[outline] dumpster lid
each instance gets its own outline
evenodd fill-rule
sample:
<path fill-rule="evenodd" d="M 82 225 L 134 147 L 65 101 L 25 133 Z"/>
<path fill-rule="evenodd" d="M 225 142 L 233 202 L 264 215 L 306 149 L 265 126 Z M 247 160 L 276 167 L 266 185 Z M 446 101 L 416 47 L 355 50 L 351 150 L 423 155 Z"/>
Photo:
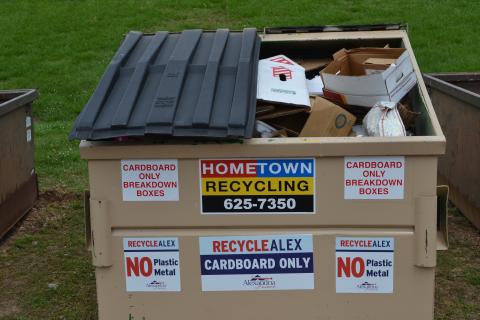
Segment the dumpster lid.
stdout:
<path fill-rule="evenodd" d="M 140 32 L 129 32 L 114 56 L 93 94 L 77 118 L 70 134 L 70 139 L 100 140 L 122 137 L 154 135 L 185 137 L 197 137 L 220 138 L 229 137 L 250 138 L 253 133 L 256 97 L 257 73 L 260 45 L 260 40 L 255 28 L 248 28 L 239 33 L 225 29 L 209 32 L 198 30 L 186 30 L 180 33 L 158 32 L 154 34 L 144 34 Z"/>
<path fill-rule="evenodd" d="M 364 24 L 342 25 L 331 25 L 309 26 L 300 26 L 278 27 L 272 27 L 264 28 L 264 33 L 267 34 L 299 33 L 333 32 L 363 31 L 399 30 L 406 29 L 406 25 L 399 23 L 385 23 L 381 24 Z"/>

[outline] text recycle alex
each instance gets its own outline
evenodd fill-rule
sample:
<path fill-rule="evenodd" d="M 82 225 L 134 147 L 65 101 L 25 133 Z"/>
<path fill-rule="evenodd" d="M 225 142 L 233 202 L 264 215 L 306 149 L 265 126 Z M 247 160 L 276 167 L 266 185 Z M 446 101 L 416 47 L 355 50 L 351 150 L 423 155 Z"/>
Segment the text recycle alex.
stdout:
<path fill-rule="evenodd" d="M 271 236 L 243 236 L 221 237 L 200 237 L 202 284 L 204 290 L 245 290 L 244 286 L 260 287 L 264 289 L 272 288 L 279 289 L 313 289 L 313 260 L 312 235 L 273 235 Z"/>

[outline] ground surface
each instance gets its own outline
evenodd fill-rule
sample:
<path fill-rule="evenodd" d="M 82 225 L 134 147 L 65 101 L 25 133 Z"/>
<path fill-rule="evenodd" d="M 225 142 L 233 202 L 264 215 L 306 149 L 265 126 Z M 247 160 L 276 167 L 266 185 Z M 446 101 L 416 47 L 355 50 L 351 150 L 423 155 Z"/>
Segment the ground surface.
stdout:
<path fill-rule="evenodd" d="M 72 1 L 44 0 L 0 0 L 0 89 L 37 88 L 41 95 L 34 107 L 34 116 L 37 171 L 39 175 L 42 197 L 36 208 L 13 235 L 0 247 L 0 319 L 86 319 L 95 318 L 94 280 L 88 255 L 83 246 L 83 218 L 80 192 L 87 187 L 86 164 L 78 157 L 78 142 L 67 142 L 67 136 L 74 119 L 86 102 L 122 39 L 122 35 L 130 30 L 152 31 L 165 30 L 175 31 L 190 28 L 214 29 L 220 27 L 235 29 L 254 26 L 260 28 L 271 26 L 342 24 L 397 22 L 408 23 L 411 41 L 421 68 L 425 72 L 456 71 L 479 71 L 480 34 L 478 28 L 480 2 L 463 0 L 451 1 L 314 1 L 308 0 L 286 1 L 212 1 L 94 0 Z M 460 216 L 454 214 L 453 219 L 452 247 L 450 251 L 440 254 L 437 296 L 437 319 L 480 319 L 479 303 L 479 237 Z"/>

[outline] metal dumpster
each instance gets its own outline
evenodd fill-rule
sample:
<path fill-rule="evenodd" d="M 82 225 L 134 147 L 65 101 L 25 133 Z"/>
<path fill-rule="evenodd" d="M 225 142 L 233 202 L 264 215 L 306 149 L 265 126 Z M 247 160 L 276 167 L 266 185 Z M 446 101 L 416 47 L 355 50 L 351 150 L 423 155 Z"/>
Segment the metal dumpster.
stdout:
<path fill-rule="evenodd" d="M 438 73 L 436 74 L 425 74 L 424 79 L 441 126 L 449 142 L 446 149 L 446 155 L 439 157 L 439 182 L 449 185 L 451 200 L 460 210 L 476 227 L 480 230 L 480 171 L 478 165 L 480 161 L 480 152 L 476 148 L 480 143 L 480 73 Z"/>
<path fill-rule="evenodd" d="M 240 48 L 229 46 L 230 34 L 224 52 L 208 54 L 201 51 L 209 46 L 213 47 L 223 31 L 201 33 L 199 43 L 188 50 L 175 50 L 175 43 L 184 45 L 191 33 L 187 32 L 167 38 L 155 57 L 152 47 L 153 35 L 142 35 L 129 49 L 115 56 L 116 71 L 105 74 L 99 87 L 75 124 L 71 137 L 78 135 L 104 137 L 117 133 L 120 138 L 106 141 L 81 141 L 80 156 L 88 160 L 90 191 L 87 212 L 87 236 L 96 270 L 99 319 L 278 319 L 433 319 L 437 226 L 436 172 L 438 156 L 444 153 L 445 140 L 429 99 L 406 32 L 402 30 L 327 31 L 307 28 L 295 31 L 276 29 L 260 33 L 260 57 L 282 53 L 292 57 L 306 55 L 328 56 L 342 47 L 375 46 L 405 47 L 409 51 L 419 84 L 412 94 L 415 110 L 421 112 L 416 124 L 416 136 L 391 138 L 371 137 L 215 139 L 207 129 L 216 125 L 213 121 L 203 122 L 205 139 L 148 135 L 149 130 L 171 133 L 178 127 L 180 136 L 186 127 L 195 125 L 198 98 L 210 97 L 207 101 L 215 106 L 217 78 L 206 78 L 205 91 L 197 92 L 185 73 L 193 72 L 201 83 L 210 66 L 226 76 L 220 84 L 234 96 L 236 85 L 242 86 L 237 95 L 248 95 L 249 82 L 236 82 L 234 69 L 242 62 L 245 69 L 256 63 L 246 49 L 253 40 L 243 32 Z M 129 114 L 121 124 L 114 120 L 125 115 L 118 102 L 131 99 L 126 88 L 134 88 L 139 101 L 129 103 Z M 168 77 L 185 79 L 167 90 L 158 84 Z M 234 110 L 229 99 L 206 119 L 214 119 L 220 109 Z M 236 118 L 221 124 L 228 130 Z M 166 102 L 166 116 L 158 114 Z M 132 80 L 138 72 L 141 83 Z M 180 51 L 184 53 L 181 60 L 175 58 Z"/>
<path fill-rule="evenodd" d="M 34 159 L 34 147 L 32 113 L 32 103 L 37 97 L 37 92 L 34 90 L 0 90 L 0 238 L 19 220 L 30 210 L 38 196 L 37 180 L 35 172 Z"/>

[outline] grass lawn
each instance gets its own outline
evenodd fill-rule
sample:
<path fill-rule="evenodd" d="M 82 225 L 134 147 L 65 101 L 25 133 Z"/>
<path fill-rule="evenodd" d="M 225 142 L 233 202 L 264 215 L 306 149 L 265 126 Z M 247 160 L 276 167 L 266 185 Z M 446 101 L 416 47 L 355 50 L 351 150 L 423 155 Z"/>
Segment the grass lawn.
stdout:
<path fill-rule="evenodd" d="M 34 115 L 37 170 L 43 195 L 39 205 L 17 235 L 8 240 L 0 250 L 0 319 L 86 319 L 95 318 L 94 280 L 88 256 L 83 247 L 83 226 L 80 191 L 87 187 L 86 164 L 78 158 L 78 141 L 68 142 L 67 137 L 76 116 L 85 104 L 126 32 L 130 30 L 150 31 L 167 30 L 174 31 L 190 28 L 214 29 L 220 27 L 235 29 L 254 26 L 260 28 L 270 26 L 344 24 L 399 22 L 408 23 L 411 41 L 422 72 L 456 71 L 479 71 L 480 34 L 478 28 L 480 2 L 460 0 L 452 1 L 304 1 L 209 1 L 97 0 L 69 1 L 47 0 L 0 0 L 0 89 L 37 88 L 41 96 L 34 106 Z M 460 292 L 453 290 L 453 295 L 442 287 L 436 295 L 443 303 L 437 307 L 437 319 L 480 319 L 479 246 L 472 252 L 460 241 L 453 241 L 451 252 L 440 254 L 439 282 L 447 288 L 460 283 Z M 456 277 L 457 264 L 467 255 L 475 260 L 461 276 Z"/>

